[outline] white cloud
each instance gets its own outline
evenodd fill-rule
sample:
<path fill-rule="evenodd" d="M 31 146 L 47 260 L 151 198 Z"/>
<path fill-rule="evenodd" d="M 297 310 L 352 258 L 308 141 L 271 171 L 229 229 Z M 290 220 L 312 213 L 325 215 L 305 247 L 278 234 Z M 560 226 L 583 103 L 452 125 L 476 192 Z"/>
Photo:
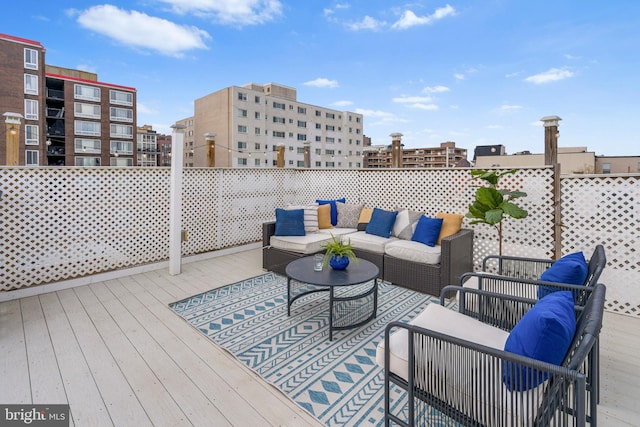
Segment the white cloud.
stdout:
<path fill-rule="evenodd" d="M 395 114 L 378 110 L 356 109 L 355 113 L 362 114 L 365 120 L 373 120 L 373 123 L 369 122 L 367 123 L 373 125 L 379 125 L 397 123 L 405 123 L 409 120 L 399 118 Z"/>
<path fill-rule="evenodd" d="M 106 36 L 130 47 L 153 50 L 165 55 L 180 57 L 186 51 L 193 49 L 207 49 L 204 40 L 211 38 L 207 32 L 192 26 L 181 26 L 167 20 L 150 16 L 140 12 L 123 10 L 111 5 L 99 5 L 80 12 L 77 21 L 81 26 Z"/>
<path fill-rule="evenodd" d="M 159 113 L 158 111 L 154 110 L 146 105 L 140 102 L 137 102 L 136 107 L 137 107 L 137 111 L 139 114 L 143 114 L 154 115 Z"/>
<path fill-rule="evenodd" d="M 204 16 L 213 16 L 216 21 L 223 24 L 236 25 L 240 26 L 262 24 L 273 20 L 282 14 L 282 3 L 278 0 L 160 0 L 163 2 L 171 5 L 174 11 L 182 14 L 187 13 L 191 13 Z"/>
<path fill-rule="evenodd" d="M 335 80 L 331 80 L 324 78 L 317 78 L 317 79 L 309 81 L 303 83 L 303 85 L 308 86 L 324 88 L 337 88 L 339 85 L 337 81 Z"/>
<path fill-rule="evenodd" d="M 97 73 L 97 71 L 96 67 L 85 64 L 78 64 L 76 67 L 76 69 L 92 73 Z"/>
<path fill-rule="evenodd" d="M 341 101 L 337 101 L 331 104 L 330 105 L 338 107 L 344 107 L 348 106 L 353 105 L 353 103 L 352 101 L 344 100 L 339 100 Z"/>
<path fill-rule="evenodd" d="M 581 59 L 581 57 L 569 54 L 565 54 L 564 57 L 569 60 L 577 60 Z"/>
<path fill-rule="evenodd" d="M 553 68 L 545 72 L 530 76 L 524 79 L 524 81 L 536 84 L 543 84 L 557 81 L 572 77 L 575 74 L 569 70 L 564 69 Z"/>
<path fill-rule="evenodd" d="M 434 104 L 415 103 L 408 106 L 411 108 L 426 110 L 431 111 L 438 110 L 439 108 L 438 106 Z"/>
<path fill-rule="evenodd" d="M 432 98 L 428 97 L 410 96 L 404 96 L 400 97 L 396 97 L 392 99 L 393 102 L 398 103 L 428 103 L 432 101 Z"/>
<path fill-rule="evenodd" d="M 386 21 L 380 21 L 373 18 L 369 16 L 365 16 L 362 21 L 356 22 L 345 23 L 345 26 L 349 29 L 356 31 L 361 30 L 378 30 L 387 25 Z"/>
<path fill-rule="evenodd" d="M 455 73 L 454 76 L 455 79 L 458 80 L 465 80 L 465 75 L 461 73 Z"/>
<path fill-rule="evenodd" d="M 450 90 L 448 87 L 440 85 L 437 86 L 425 87 L 422 92 L 428 94 L 433 93 L 441 93 L 446 92 Z"/>
<path fill-rule="evenodd" d="M 404 12 L 399 20 L 393 24 L 391 28 L 396 29 L 406 29 L 414 26 L 423 25 L 428 25 L 438 20 L 445 18 L 445 17 L 455 15 L 455 10 L 452 6 L 448 5 L 437 9 L 433 14 L 425 16 L 417 16 L 413 11 L 409 10 Z"/>

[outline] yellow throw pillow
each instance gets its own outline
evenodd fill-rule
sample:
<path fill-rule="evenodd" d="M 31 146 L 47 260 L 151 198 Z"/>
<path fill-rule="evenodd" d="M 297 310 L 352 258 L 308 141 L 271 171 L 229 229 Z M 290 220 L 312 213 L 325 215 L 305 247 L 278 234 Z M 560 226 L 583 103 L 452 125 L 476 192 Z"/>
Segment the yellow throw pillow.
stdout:
<path fill-rule="evenodd" d="M 363 231 L 365 230 L 368 223 L 370 222 L 373 211 L 373 208 L 368 208 L 364 207 L 366 208 L 362 208 L 358 221 L 358 225 L 357 227 L 358 231 Z"/>
<path fill-rule="evenodd" d="M 331 222 L 331 204 L 326 204 L 324 205 L 320 205 L 317 210 L 318 212 L 318 225 L 319 229 L 328 229 L 333 228 Z"/>
<path fill-rule="evenodd" d="M 463 215 L 459 214 L 453 214 L 449 213 L 439 212 L 436 216 L 436 218 L 442 218 L 443 221 L 439 237 L 438 236 L 437 244 L 440 245 L 442 238 L 447 237 L 456 233 L 462 228 Z"/>

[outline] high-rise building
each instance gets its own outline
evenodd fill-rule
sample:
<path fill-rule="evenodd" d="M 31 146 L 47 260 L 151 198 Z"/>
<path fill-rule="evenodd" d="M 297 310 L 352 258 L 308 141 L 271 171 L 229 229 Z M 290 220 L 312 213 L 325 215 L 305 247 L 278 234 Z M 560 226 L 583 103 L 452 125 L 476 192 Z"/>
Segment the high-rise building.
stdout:
<path fill-rule="evenodd" d="M 158 166 L 158 156 L 159 154 L 157 140 L 157 132 L 153 130 L 152 126 L 148 125 L 144 125 L 137 129 L 137 165 L 140 166 L 153 167 Z"/>
<path fill-rule="evenodd" d="M 158 157 L 158 166 L 171 166 L 172 140 L 172 135 L 159 134 L 157 135 Z"/>
<path fill-rule="evenodd" d="M 454 141 L 442 142 L 439 147 L 415 148 L 408 148 L 400 147 L 399 166 L 394 167 L 407 168 L 429 168 L 464 167 L 469 166 L 467 159 L 467 150 L 462 148 L 457 148 Z M 364 168 L 393 168 L 393 158 L 394 160 L 393 145 L 387 146 L 370 146 L 366 148 L 364 159 Z"/>
<path fill-rule="evenodd" d="M 299 102 L 296 89 L 273 83 L 264 85 L 250 84 L 225 88 L 195 100 L 194 116 L 180 120 L 179 124 L 185 125 L 185 165 L 199 167 L 213 166 L 220 167 L 277 167 L 278 153 L 284 151 L 284 167 L 305 167 L 305 150 L 309 153 L 307 159 L 309 168 L 361 168 L 363 151 L 363 116 L 357 113 L 332 109 Z"/>
<path fill-rule="evenodd" d="M 0 113 L 18 114 L 20 123 L 14 139 L 10 131 L 16 129 L 15 120 L 5 120 L 0 137 L 0 164 L 13 164 L 39 166 L 132 166 L 136 164 L 136 88 L 101 82 L 94 73 L 48 65 L 45 61 L 45 48 L 38 42 L 0 33 Z M 15 151 L 18 162 L 9 161 Z"/>

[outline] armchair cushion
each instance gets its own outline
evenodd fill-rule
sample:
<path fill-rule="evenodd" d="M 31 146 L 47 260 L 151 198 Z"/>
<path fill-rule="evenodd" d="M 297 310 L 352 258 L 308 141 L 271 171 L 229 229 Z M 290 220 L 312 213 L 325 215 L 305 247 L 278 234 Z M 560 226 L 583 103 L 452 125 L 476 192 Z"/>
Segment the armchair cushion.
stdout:
<path fill-rule="evenodd" d="M 571 291 L 561 291 L 552 293 L 540 300 L 523 316 L 510 333 L 503 350 L 557 365 L 561 365 L 574 336 L 576 328 L 576 321 L 573 297 Z M 536 387 L 547 379 L 540 374 L 534 376 L 531 370 L 515 363 L 505 362 L 503 366 L 503 381 L 509 390 L 523 391 Z"/>
<path fill-rule="evenodd" d="M 583 285 L 588 275 L 588 266 L 582 252 L 577 252 L 564 256 L 555 262 L 540 276 L 540 280 L 545 281 L 571 284 L 578 285 Z M 538 290 L 538 298 L 540 299 L 549 294 L 559 289 L 548 286 L 540 286 Z"/>
<path fill-rule="evenodd" d="M 462 227 L 463 215 L 459 214 L 439 212 L 436 216 L 436 218 L 442 218 L 443 220 L 442 226 L 437 242 L 438 245 L 440 245 L 443 238 L 447 237 L 456 233 L 461 230 Z"/>
<path fill-rule="evenodd" d="M 305 236 L 304 219 L 304 209 L 298 209 L 288 210 L 277 208 L 276 213 L 275 236 Z"/>

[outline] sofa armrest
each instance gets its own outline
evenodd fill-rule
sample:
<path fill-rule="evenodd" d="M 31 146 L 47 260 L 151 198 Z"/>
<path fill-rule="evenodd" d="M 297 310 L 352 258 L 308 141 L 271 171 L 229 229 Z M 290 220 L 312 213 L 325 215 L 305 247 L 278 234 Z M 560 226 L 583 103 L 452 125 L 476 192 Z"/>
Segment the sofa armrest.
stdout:
<path fill-rule="evenodd" d="M 275 221 L 271 221 L 267 222 L 262 223 L 262 232 L 263 230 L 262 239 L 262 243 L 263 247 L 270 246 L 270 238 L 275 232 Z"/>
<path fill-rule="evenodd" d="M 459 283 L 460 276 L 465 273 L 473 270 L 473 240 L 474 232 L 470 229 L 462 229 L 458 232 L 442 239 L 441 244 L 441 279 L 443 285 L 454 285 Z"/>

